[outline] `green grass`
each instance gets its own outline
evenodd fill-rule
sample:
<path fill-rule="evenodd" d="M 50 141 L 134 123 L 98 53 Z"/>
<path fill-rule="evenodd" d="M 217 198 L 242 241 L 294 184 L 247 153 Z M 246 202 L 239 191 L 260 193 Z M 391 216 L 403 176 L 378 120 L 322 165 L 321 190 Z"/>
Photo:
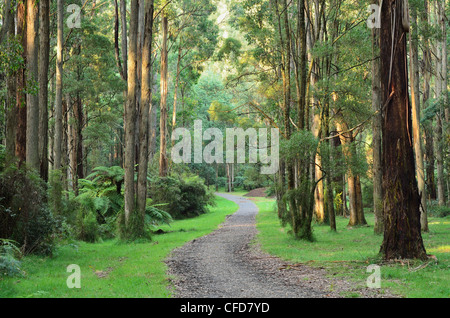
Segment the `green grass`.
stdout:
<path fill-rule="evenodd" d="M 331 275 L 344 277 L 351 280 L 359 286 L 365 286 L 367 279 L 371 273 L 366 273 L 367 265 L 372 264 L 379 264 L 381 268 L 381 288 L 388 288 L 395 294 L 406 297 L 423 298 L 446 298 L 450 296 L 450 217 L 440 218 L 429 217 L 430 232 L 422 234 L 427 253 L 436 256 L 438 262 L 425 262 L 417 261 L 386 263 L 381 260 L 378 254 L 382 240 L 382 235 L 373 235 L 373 213 L 366 213 L 367 227 L 347 228 L 348 219 L 337 217 L 337 232 L 331 232 L 328 225 L 314 225 L 315 242 L 300 241 L 287 234 L 288 228 L 282 228 L 275 211 L 275 201 L 271 199 L 258 198 L 254 199 L 260 210 L 257 219 L 257 226 L 259 231 L 258 240 L 266 252 L 289 261 L 323 267 L 327 269 Z"/>
<path fill-rule="evenodd" d="M 35 256 L 29 256 L 22 259 L 22 267 L 26 273 L 25 277 L 5 278 L 0 278 L 0 297 L 45 297 L 70 298 L 77 297 L 92 298 L 111 297 L 118 298 L 127 297 L 142 298 L 146 297 L 157 298 L 166 298 L 171 296 L 170 283 L 166 275 L 166 267 L 164 260 L 174 248 L 184 245 L 186 242 L 210 233 L 224 221 L 226 216 L 235 212 L 238 208 L 237 204 L 217 196 L 216 206 L 210 208 L 210 212 L 192 219 L 176 221 L 169 226 L 162 227 L 166 234 L 154 235 L 151 242 L 133 243 L 123 243 L 113 240 L 92 244 L 81 242 L 76 242 L 76 247 L 67 245 L 59 247 L 52 258 L 46 258 Z M 65 283 L 70 274 L 65 271 L 69 264 L 76 264 L 80 266 L 81 272 L 81 289 L 69 289 Z"/>

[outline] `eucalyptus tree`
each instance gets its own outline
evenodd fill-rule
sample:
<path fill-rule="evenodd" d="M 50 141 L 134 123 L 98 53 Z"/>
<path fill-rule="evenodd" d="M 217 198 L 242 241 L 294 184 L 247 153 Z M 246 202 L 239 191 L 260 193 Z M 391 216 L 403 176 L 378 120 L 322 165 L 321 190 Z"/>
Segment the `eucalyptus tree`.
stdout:
<path fill-rule="evenodd" d="M 410 258 L 427 258 L 421 234 L 420 215 L 420 198 L 415 177 L 414 156 L 411 138 L 412 134 L 411 107 L 409 103 L 406 40 L 405 32 L 409 32 L 408 12 L 404 1 L 384 1 L 381 10 L 380 50 L 381 66 L 381 87 L 383 111 L 383 162 L 384 222 L 384 236 L 381 251 L 385 259 Z M 392 46 L 396 43 L 396 49 Z M 394 14 L 397 18 L 393 19 Z"/>

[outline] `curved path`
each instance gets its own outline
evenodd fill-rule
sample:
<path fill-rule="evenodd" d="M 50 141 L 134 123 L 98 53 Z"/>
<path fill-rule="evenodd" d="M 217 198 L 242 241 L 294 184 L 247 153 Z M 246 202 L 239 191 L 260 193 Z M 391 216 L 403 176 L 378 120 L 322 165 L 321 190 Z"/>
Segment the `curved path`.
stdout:
<path fill-rule="evenodd" d="M 325 276 L 324 270 L 296 265 L 294 269 L 290 270 L 287 263 L 279 259 L 263 253 L 252 243 L 256 233 L 255 217 L 259 209 L 251 200 L 230 194 L 217 194 L 240 205 L 238 211 L 227 218 L 220 228 L 208 235 L 192 241 L 173 251 L 171 256 L 166 261 L 169 268 L 169 274 L 174 277 L 175 297 L 182 298 L 284 298 L 340 297 L 338 293 L 334 294 L 337 285 L 335 280 L 331 283 Z M 347 282 L 341 282 L 339 291 L 353 289 Z M 329 287 L 333 286 L 334 293 Z"/>

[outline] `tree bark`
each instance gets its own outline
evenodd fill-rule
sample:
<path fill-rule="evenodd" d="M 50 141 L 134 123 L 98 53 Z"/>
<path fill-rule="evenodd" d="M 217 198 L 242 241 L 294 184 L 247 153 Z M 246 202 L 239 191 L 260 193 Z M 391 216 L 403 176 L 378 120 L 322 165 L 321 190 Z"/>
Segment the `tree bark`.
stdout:
<path fill-rule="evenodd" d="M 347 173 L 347 179 L 349 200 L 350 214 L 348 226 L 367 225 L 363 211 L 360 178 L 354 171 L 352 164 L 356 155 L 354 147 L 355 138 L 352 131 L 349 131 L 349 127 L 343 120 L 342 115 L 337 115 L 338 121 L 337 119 L 336 125 L 337 129 L 340 134 L 340 140 L 343 148 L 342 149 L 344 155 L 348 166 Z"/>
<path fill-rule="evenodd" d="M 174 91 L 173 113 L 172 116 L 172 133 L 176 128 L 177 108 L 178 87 L 179 83 L 180 76 L 181 60 L 182 47 L 181 44 L 181 36 L 180 38 L 180 42 L 178 52 L 177 64 L 176 73 L 176 77 Z M 173 141 L 173 145 L 174 143 L 176 141 Z"/>
<path fill-rule="evenodd" d="M 447 89 L 443 87 L 443 75 L 447 70 L 442 70 L 443 64 L 443 43 L 439 38 L 436 47 L 436 90 L 436 98 L 438 101 L 438 111 L 436 116 L 435 137 L 435 142 L 434 140 L 436 158 L 437 174 L 437 197 L 439 206 L 445 206 L 445 180 L 444 173 L 443 134 L 444 106 L 443 108 L 444 95 L 447 95 Z M 436 11 L 437 27 L 443 30 L 445 26 L 443 15 L 443 10 L 441 1 L 436 1 Z"/>
<path fill-rule="evenodd" d="M 140 117 L 141 119 L 139 137 L 140 149 L 139 157 L 138 174 L 137 202 L 139 214 L 142 224 L 144 224 L 144 219 L 146 206 L 147 190 L 148 151 L 149 112 L 152 96 L 152 70 L 151 66 L 153 29 L 153 15 L 154 9 L 153 0 L 146 0 L 145 5 L 145 27 L 142 52 L 142 69 L 141 98 Z"/>
<path fill-rule="evenodd" d="M 48 181 L 49 162 L 48 161 L 48 74 L 49 64 L 50 42 L 50 0 L 40 0 L 39 3 L 40 6 L 39 11 L 40 20 L 39 29 L 39 103 L 39 147 L 40 169 L 40 176 L 44 181 Z"/>
<path fill-rule="evenodd" d="M 404 30 L 402 13 L 404 2 L 389 0 L 383 2 L 381 10 L 380 51 L 381 61 L 381 87 L 383 111 L 383 128 L 382 133 L 383 155 L 384 229 L 383 241 L 380 251 L 386 259 L 409 258 L 418 258 L 423 259 L 427 257 L 421 236 L 420 219 L 420 198 L 415 177 L 414 160 L 412 141 L 412 114 L 409 102 L 408 87 L 408 73 L 406 53 L 406 35 Z"/>
<path fill-rule="evenodd" d="M 16 72 L 12 73 L 8 71 L 6 83 L 7 87 L 6 104 L 6 158 L 8 161 L 13 159 L 15 155 L 15 148 L 16 128 L 17 124 L 16 103 L 16 80 L 17 76 Z M 15 23 L 10 22 L 8 26 L 7 35 L 10 39 L 14 38 L 15 34 Z M 14 21 L 14 13 L 9 10 L 5 13 L 9 16 L 9 21 Z"/>
<path fill-rule="evenodd" d="M 373 129 L 373 137 L 372 141 L 373 155 L 373 164 L 372 168 L 373 180 L 373 196 L 374 214 L 375 218 L 374 223 L 374 234 L 383 234 L 383 210 L 382 203 L 383 199 L 382 186 L 382 171 L 381 160 L 382 160 L 381 133 L 382 117 L 381 115 L 380 74 L 379 43 L 379 30 L 376 28 L 372 28 L 372 45 L 373 51 L 372 55 L 374 60 L 372 62 L 372 110 L 374 113 L 372 125 Z M 372 2 L 378 4 L 377 0 Z"/>
<path fill-rule="evenodd" d="M 168 170 L 167 145 L 166 141 L 167 127 L 167 105 L 168 83 L 168 50 L 167 46 L 168 34 L 168 18 L 164 14 L 162 18 L 162 33 L 161 60 L 161 76 L 160 87 L 161 91 L 160 114 L 160 158 L 159 175 L 162 177 L 166 177 Z"/>
<path fill-rule="evenodd" d="M 62 123 L 63 119 L 62 108 L 62 89 L 63 81 L 62 83 L 63 61 L 63 14 L 63 0 L 57 0 L 57 49 L 56 72 L 56 81 L 55 104 L 55 112 L 54 110 L 55 121 L 54 136 L 55 134 L 54 143 L 54 163 L 53 167 L 56 171 L 61 168 L 62 144 L 63 125 Z"/>
<path fill-rule="evenodd" d="M 425 144 L 426 172 L 426 182 L 428 199 L 434 200 L 437 198 L 435 178 L 435 164 L 434 147 L 432 125 L 432 118 L 424 123 Z M 422 69 L 423 85 L 423 94 L 422 105 L 425 107 L 428 103 L 430 96 L 431 66 L 431 59 L 432 55 L 430 49 L 430 42 L 428 38 L 424 37 L 423 40 L 423 65 Z M 422 11 L 421 18 L 426 33 L 429 33 L 429 8 L 428 1 L 424 0 L 424 10 Z"/>
<path fill-rule="evenodd" d="M 15 154 L 18 159 L 20 166 L 26 159 L 26 142 L 27 110 L 25 90 L 26 76 L 26 53 L 27 49 L 26 34 L 26 10 L 24 2 L 19 2 L 17 5 L 17 35 L 22 45 L 23 49 L 22 56 L 24 65 L 17 70 L 16 95 L 16 106 L 17 122 L 15 141 Z"/>
<path fill-rule="evenodd" d="M 125 228 L 129 236 L 130 217 L 135 212 L 135 186 L 134 182 L 135 160 L 135 131 L 136 109 L 136 96 L 137 74 L 137 45 L 138 23 L 138 12 L 139 8 L 138 4 L 138 0 L 131 0 L 130 23 L 128 57 L 127 94 L 127 101 L 125 111 L 125 149 L 124 168 L 125 172 L 124 185 L 125 188 L 124 203 Z"/>
<path fill-rule="evenodd" d="M 423 231 L 428 231 L 427 213 L 426 202 L 425 174 L 423 156 L 422 137 L 420 123 L 420 96 L 419 70 L 418 47 L 418 35 L 417 12 L 414 6 L 411 7 L 411 15 L 412 29 L 410 33 L 410 57 L 411 61 L 410 66 L 410 74 L 412 82 L 411 87 L 412 123 L 413 139 L 416 168 L 416 172 L 419 194 L 421 198 L 421 227 Z"/>

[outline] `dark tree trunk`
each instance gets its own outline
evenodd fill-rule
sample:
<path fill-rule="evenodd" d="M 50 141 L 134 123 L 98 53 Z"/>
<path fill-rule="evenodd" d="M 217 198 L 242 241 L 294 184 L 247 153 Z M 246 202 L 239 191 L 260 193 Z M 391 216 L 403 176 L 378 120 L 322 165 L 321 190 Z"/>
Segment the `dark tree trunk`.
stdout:
<path fill-rule="evenodd" d="M 20 164 L 26 160 L 26 127 L 27 113 L 25 89 L 26 77 L 26 71 L 25 67 L 26 63 L 26 29 L 25 16 L 26 18 L 25 5 L 23 2 L 19 2 L 17 6 L 17 34 L 22 45 L 23 49 L 22 56 L 24 60 L 24 64 L 22 68 L 19 69 L 17 73 L 16 92 L 16 102 L 17 122 L 15 145 L 15 154 L 18 159 Z"/>
<path fill-rule="evenodd" d="M 383 177 L 384 238 L 381 248 L 381 252 L 386 259 L 407 258 L 419 258 L 423 259 L 427 257 L 421 236 L 420 215 L 420 200 L 415 173 L 414 157 L 412 143 L 412 115 L 408 92 L 408 73 L 406 51 L 406 43 L 407 35 L 403 26 L 405 21 L 402 15 L 404 2 L 400 1 L 389 0 L 383 2 L 381 14 L 380 52 L 381 62 L 381 90 L 383 110 L 382 140 L 383 150 Z M 392 26 L 392 21 L 396 22 Z"/>
<path fill-rule="evenodd" d="M 39 145 L 40 167 L 40 176 L 44 181 L 48 181 L 49 164 L 48 161 L 48 75 L 49 63 L 50 41 L 49 37 L 50 27 L 50 0 L 42 0 L 38 2 L 40 6 L 39 13 L 40 17 L 39 34 L 39 115 L 40 116 L 39 123 Z"/>

